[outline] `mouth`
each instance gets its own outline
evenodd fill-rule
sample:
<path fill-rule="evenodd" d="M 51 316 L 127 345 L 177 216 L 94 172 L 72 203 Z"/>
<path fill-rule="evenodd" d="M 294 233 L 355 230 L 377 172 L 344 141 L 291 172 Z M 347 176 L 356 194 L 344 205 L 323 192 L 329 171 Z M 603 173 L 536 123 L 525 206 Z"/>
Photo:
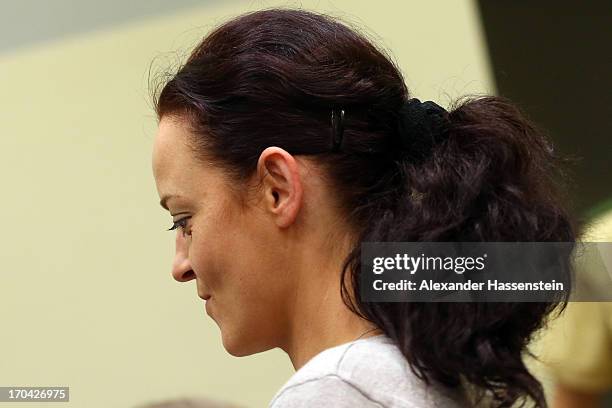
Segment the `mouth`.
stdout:
<path fill-rule="evenodd" d="M 200 298 L 204 300 L 206 300 L 210 299 L 211 295 L 209 294 L 205 294 L 203 295 L 199 295 Z"/>

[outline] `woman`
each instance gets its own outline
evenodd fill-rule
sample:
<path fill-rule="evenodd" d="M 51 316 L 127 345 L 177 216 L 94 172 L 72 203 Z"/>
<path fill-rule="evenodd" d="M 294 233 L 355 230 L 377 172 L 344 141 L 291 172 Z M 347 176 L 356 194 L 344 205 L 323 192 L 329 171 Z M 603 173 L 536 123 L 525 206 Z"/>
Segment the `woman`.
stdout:
<path fill-rule="evenodd" d="M 297 372 L 272 400 L 271 407 L 333 406 L 401 407 L 466 406 L 472 398 L 489 397 L 491 406 L 506 406 L 526 398 L 545 407 L 541 386 L 527 370 L 520 358 L 532 334 L 557 305 L 526 303 L 378 303 L 361 301 L 359 294 L 360 242 L 398 241 L 573 241 L 573 230 L 553 184 L 555 168 L 551 148 L 541 133 L 506 98 L 476 97 L 459 100 L 448 112 L 434 103 L 411 98 L 398 68 L 363 36 L 326 16 L 301 10 L 271 9 L 245 14 L 218 27 L 203 40 L 176 74 L 162 87 L 155 100 L 160 125 L 153 152 L 154 174 L 162 205 L 171 213 L 177 234 L 172 276 L 183 283 L 195 279 L 199 296 L 206 301 L 206 312 L 219 325 L 225 349 L 236 357 L 280 347 L 287 352 Z"/>

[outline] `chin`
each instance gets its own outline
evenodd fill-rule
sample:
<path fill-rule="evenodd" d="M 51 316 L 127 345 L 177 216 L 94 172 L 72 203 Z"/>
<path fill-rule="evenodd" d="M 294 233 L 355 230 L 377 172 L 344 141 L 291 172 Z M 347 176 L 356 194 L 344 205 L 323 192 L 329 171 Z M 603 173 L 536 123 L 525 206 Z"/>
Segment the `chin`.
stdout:
<path fill-rule="evenodd" d="M 223 346 L 229 354 L 235 357 L 242 357 L 266 351 L 275 347 L 263 345 L 261 339 L 257 339 L 253 336 L 249 336 L 248 334 L 226 334 L 222 332 L 222 338 Z"/>

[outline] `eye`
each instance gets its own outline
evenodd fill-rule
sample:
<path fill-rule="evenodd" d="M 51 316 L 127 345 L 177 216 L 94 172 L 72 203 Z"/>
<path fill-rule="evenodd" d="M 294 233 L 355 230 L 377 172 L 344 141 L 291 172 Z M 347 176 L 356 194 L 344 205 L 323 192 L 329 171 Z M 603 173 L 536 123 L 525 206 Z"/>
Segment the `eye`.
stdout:
<path fill-rule="evenodd" d="M 184 235 L 185 235 L 186 232 L 187 220 L 192 217 L 185 217 L 173 223 L 172 227 L 167 230 L 169 231 L 174 230 L 180 227 Z M 190 233 L 186 235 L 191 235 Z"/>

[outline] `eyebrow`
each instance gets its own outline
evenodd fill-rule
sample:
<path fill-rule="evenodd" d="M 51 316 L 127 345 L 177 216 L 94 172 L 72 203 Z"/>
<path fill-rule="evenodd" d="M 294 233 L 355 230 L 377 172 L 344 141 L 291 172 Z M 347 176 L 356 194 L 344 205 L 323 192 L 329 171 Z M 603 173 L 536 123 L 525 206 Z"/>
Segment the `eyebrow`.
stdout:
<path fill-rule="evenodd" d="M 160 202 L 161 207 L 168 211 L 169 211 L 167 204 L 167 202 L 170 198 L 179 197 L 175 195 L 165 195 L 167 196 L 163 196 Z"/>

